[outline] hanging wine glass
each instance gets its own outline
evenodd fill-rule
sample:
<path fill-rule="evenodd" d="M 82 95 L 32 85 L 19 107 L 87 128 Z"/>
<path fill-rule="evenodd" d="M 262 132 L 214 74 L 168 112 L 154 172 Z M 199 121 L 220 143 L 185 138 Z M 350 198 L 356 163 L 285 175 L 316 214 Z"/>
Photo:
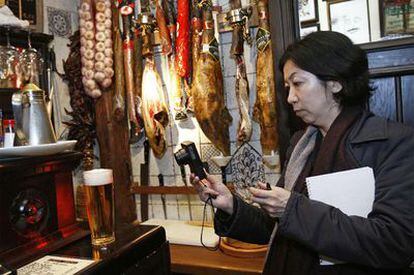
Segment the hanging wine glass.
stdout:
<path fill-rule="evenodd" d="M 29 30 L 28 35 L 28 48 L 23 50 L 21 58 L 21 66 L 24 77 L 24 83 L 31 83 L 35 84 L 39 86 L 39 79 L 42 72 L 43 65 L 44 61 L 40 53 L 36 49 L 32 47 L 31 42 L 31 33 Z"/>
<path fill-rule="evenodd" d="M 7 71 L 7 62 L 6 47 L 0 45 L 0 88 L 6 88 L 8 87 L 6 71 Z"/>
<path fill-rule="evenodd" d="M 19 65 L 19 53 L 16 47 L 12 46 L 10 43 L 10 30 L 11 29 L 7 28 L 6 35 L 6 47 L 4 48 L 5 68 L 5 76 L 7 80 L 7 85 L 6 83 L 7 88 L 16 88 L 18 87 L 17 82 L 17 78 L 16 69 Z"/>

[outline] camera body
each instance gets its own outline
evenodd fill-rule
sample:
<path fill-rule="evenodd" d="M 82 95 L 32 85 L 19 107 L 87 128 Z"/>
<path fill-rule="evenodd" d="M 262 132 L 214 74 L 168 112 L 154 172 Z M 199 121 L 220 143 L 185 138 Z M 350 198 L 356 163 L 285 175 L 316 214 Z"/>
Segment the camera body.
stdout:
<path fill-rule="evenodd" d="M 180 166 L 189 164 L 191 172 L 193 173 L 201 180 L 206 178 L 206 174 L 204 171 L 204 167 L 199 155 L 196 147 L 194 143 L 190 141 L 185 141 L 180 144 L 182 148 L 177 151 L 174 155 L 176 161 Z"/>

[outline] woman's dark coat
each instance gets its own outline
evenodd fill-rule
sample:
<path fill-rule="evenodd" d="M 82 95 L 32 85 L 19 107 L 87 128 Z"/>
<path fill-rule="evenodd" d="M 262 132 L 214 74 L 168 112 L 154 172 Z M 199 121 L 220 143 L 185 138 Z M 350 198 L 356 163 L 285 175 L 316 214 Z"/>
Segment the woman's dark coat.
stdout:
<path fill-rule="evenodd" d="M 316 263 L 307 274 L 400 274 L 400 270 L 408 267 L 414 259 L 414 130 L 410 127 L 383 119 L 365 111 L 361 117 L 352 127 L 346 140 L 346 149 L 360 167 L 368 166 L 373 168 L 376 182 L 375 199 L 372 212 L 366 218 L 346 215 L 339 210 L 323 203 L 310 200 L 303 194 L 292 192 L 284 214 L 279 221 L 276 239 L 289 239 L 312 253 L 328 256 L 347 263 L 324 267 Z M 235 197 L 235 212 L 230 216 L 221 211 L 217 211 L 215 219 L 215 229 L 217 234 L 249 242 L 263 244 L 268 243 L 274 226 L 275 220 L 258 208 L 251 206 Z M 275 269 L 270 262 L 276 261 L 277 254 L 271 252 L 264 269 L 264 274 L 275 274 Z M 292 144 L 288 152 L 288 158 L 292 151 L 295 144 Z M 283 174 L 277 185 L 283 186 Z M 297 136 L 291 140 L 298 141 Z M 277 247 L 277 242 L 271 247 Z"/>

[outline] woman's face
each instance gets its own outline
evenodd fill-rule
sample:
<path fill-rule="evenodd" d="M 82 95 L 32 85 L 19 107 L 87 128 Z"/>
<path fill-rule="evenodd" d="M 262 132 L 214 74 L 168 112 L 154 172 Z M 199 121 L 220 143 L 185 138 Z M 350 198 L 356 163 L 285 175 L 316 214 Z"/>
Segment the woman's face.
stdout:
<path fill-rule="evenodd" d="M 309 72 L 303 70 L 298 67 L 289 59 L 285 64 L 283 69 L 285 86 L 288 90 L 288 96 L 287 100 L 289 104 L 291 104 L 296 115 L 302 119 L 305 123 L 314 125 L 320 128 L 326 132 L 340 111 L 340 107 L 333 97 L 333 92 L 337 92 L 337 86 L 333 86 L 331 81 L 326 82 L 319 80 L 316 76 Z M 336 81 L 334 85 L 339 85 Z"/>

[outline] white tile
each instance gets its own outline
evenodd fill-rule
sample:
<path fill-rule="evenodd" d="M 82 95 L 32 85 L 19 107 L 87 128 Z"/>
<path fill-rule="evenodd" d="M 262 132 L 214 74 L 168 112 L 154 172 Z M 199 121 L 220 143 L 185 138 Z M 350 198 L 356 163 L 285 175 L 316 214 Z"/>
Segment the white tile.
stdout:
<path fill-rule="evenodd" d="M 138 194 L 136 194 L 135 197 L 136 204 L 140 204 L 141 200 L 141 196 Z"/>
<path fill-rule="evenodd" d="M 52 7 L 61 9 L 69 11 L 77 11 L 78 9 L 79 2 L 77 1 L 58 0 L 44 0 L 43 2 L 44 12 L 46 12 L 47 7 Z"/>
<path fill-rule="evenodd" d="M 163 174 L 164 180 L 164 185 L 167 186 L 175 186 L 175 175 L 166 175 L 164 176 Z"/>
<path fill-rule="evenodd" d="M 178 219 L 178 210 L 177 201 L 175 197 L 175 195 L 166 195 L 166 211 L 167 219 L 174 219 L 174 220 Z M 165 218 L 164 213 L 164 209 L 162 217 L 163 219 Z M 161 203 L 162 205 L 162 202 Z"/>
<path fill-rule="evenodd" d="M 142 221 L 140 209 L 140 203 L 136 203 L 136 205 L 137 219 L 140 221 Z"/>
<path fill-rule="evenodd" d="M 253 128 L 252 133 L 251 139 L 250 141 L 260 142 L 260 125 L 253 120 L 252 113 L 253 110 L 251 108 L 251 111 L 252 127 Z"/>
<path fill-rule="evenodd" d="M 255 46 L 249 47 L 250 46 L 246 46 L 245 48 L 244 46 L 244 55 L 246 67 L 246 72 L 248 73 L 252 73 L 256 72 L 256 67 L 257 51 Z"/>
<path fill-rule="evenodd" d="M 139 180 L 140 173 L 140 169 L 141 163 L 144 163 L 144 158 L 143 147 L 132 147 L 131 145 L 130 150 L 131 154 L 131 158 L 132 172 L 134 177 L 138 177 Z"/>
<path fill-rule="evenodd" d="M 236 72 L 235 67 L 235 61 L 230 56 L 230 50 L 231 46 L 230 44 L 229 44 L 222 45 L 223 64 L 222 64 L 224 68 L 223 75 L 223 77 L 231 76 L 235 76 Z"/>
<path fill-rule="evenodd" d="M 155 215 L 154 206 L 152 205 L 151 198 L 148 206 L 148 213 L 149 211 L 148 216 L 148 218 L 155 218 Z"/>
<path fill-rule="evenodd" d="M 174 147 L 174 152 L 178 149 L 174 146 L 178 146 L 181 142 L 189 140 L 189 141 L 193 141 L 194 143 L 198 143 L 199 141 L 199 125 L 195 117 L 190 117 L 186 120 L 182 121 L 173 121 L 172 134 L 172 144 Z"/>
<path fill-rule="evenodd" d="M 164 219 L 163 208 L 161 203 L 154 203 L 154 202 L 151 204 L 152 208 L 152 218 L 159 219 Z"/>
<path fill-rule="evenodd" d="M 235 83 L 236 81 L 235 76 L 228 76 L 230 77 L 226 77 L 225 76 L 223 85 L 226 96 L 226 105 L 229 110 L 231 109 L 238 108 L 237 98 L 236 96 L 235 87 Z"/>
<path fill-rule="evenodd" d="M 180 200 L 178 205 L 179 219 L 182 220 L 189 220 L 193 217 L 190 215 L 190 211 L 187 203 L 181 203 L 181 201 Z"/>
<path fill-rule="evenodd" d="M 230 44 L 232 43 L 232 32 L 225 32 L 220 34 L 220 41 L 221 45 Z"/>
<path fill-rule="evenodd" d="M 247 76 L 249 84 L 249 93 L 250 91 L 249 97 L 250 103 L 250 107 L 254 107 L 254 106 L 256 99 L 256 95 L 257 91 L 256 86 L 256 73 L 249 73 L 251 74 L 247 74 Z"/>
<path fill-rule="evenodd" d="M 176 171 L 178 169 L 175 169 L 175 173 L 176 173 L 175 178 L 175 186 L 185 186 L 185 184 L 182 179 L 180 172 L 181 171 Z M 178 165 L 175 166 L 178 167 Z"/>
<path fill-rule="evenodd" d="M 167 176 L 174 175 L 173 166 L 173 161 L 175 161 L 173 158 L 173 154 L 172 147 L 168 147 L 164 155 L 161 159 L 156 158 L 153 153 L 151 149 L 150 152 L 150 161 L 149 159 L 150 167 L 150 175 L 153 176 L 157 176 L 161 173 L 165 176 Z"/>
<path fill-rule="evenodd" d="M 203 215 L 203 206 L 199 205 L 193 205 L 192 208 L 192 212 L 193 220 L 196 221 L 202 221 Z"/>
<path fill-rule="evenodd" d="M 233 122 L 230 126 L 229 128 L 230 140 L 231 142 L 237 141 L 237 134 L 239 126 L 240 117 L 239 110 L 237 109 L 233 109 L 229 111 L 231 112 L 230 113 L 233 118 Z"/>
<path fill-rule="evenodd" d="M 71 25 L 72 30 L 72 34 L 77 30 L 79 29 L 79 16 L 77 11 L 75 12 L 71 12 L 71 21 L 72 27 Z"/>
<path fill-rule="evenodd" d="M 261 146 L 260 141 L 251 141 L 249 144 L 253 147 L 261 154 L 262 154 L 262 150 Z"/>

